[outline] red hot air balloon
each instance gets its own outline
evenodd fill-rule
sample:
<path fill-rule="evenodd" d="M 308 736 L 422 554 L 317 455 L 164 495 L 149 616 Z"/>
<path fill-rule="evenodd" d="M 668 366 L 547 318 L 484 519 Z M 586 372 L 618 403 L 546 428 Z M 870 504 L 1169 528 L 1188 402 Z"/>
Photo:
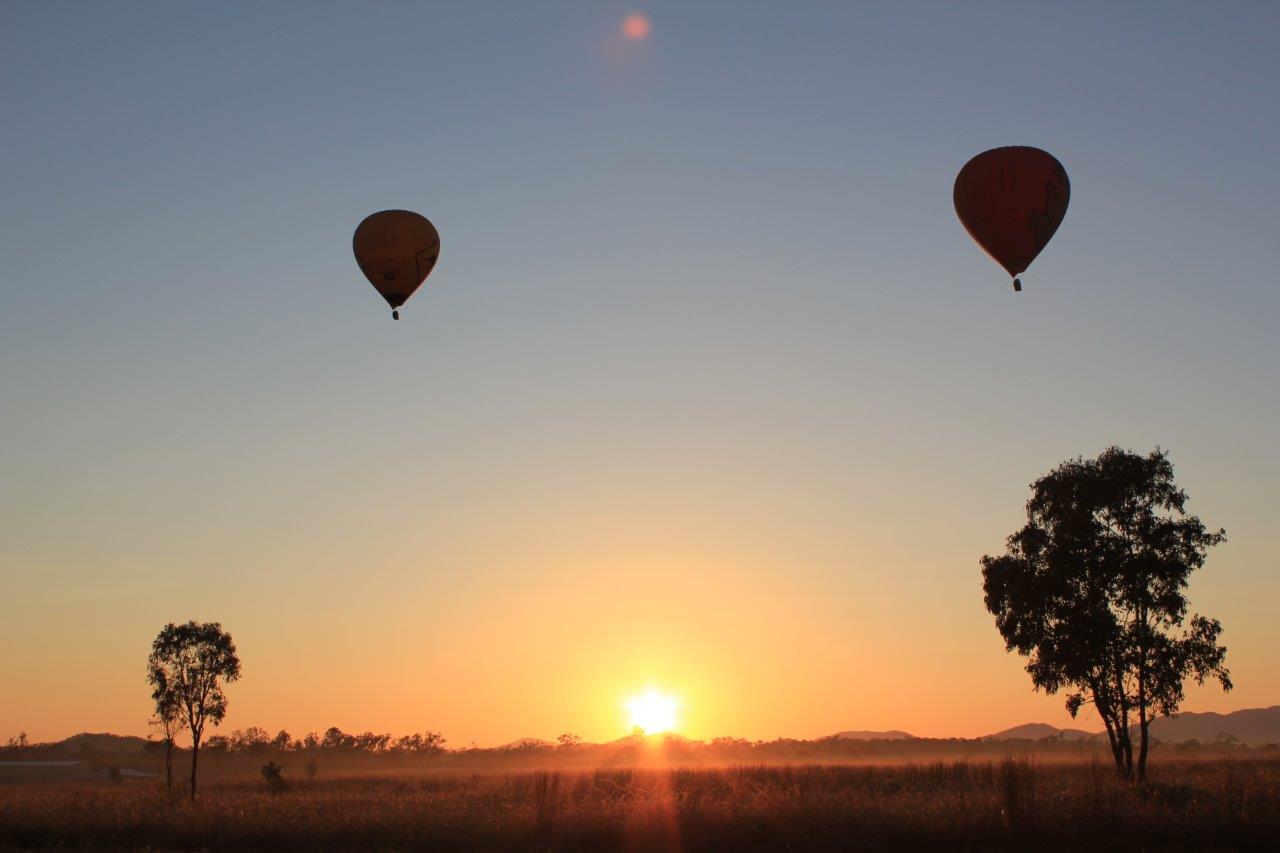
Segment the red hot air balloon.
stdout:
<path fill-rule="evenodd" d="M 393 309 L 393 318 L 399 320 L 398 310 L 423 283 L 437 262 L 440 249 L 439 233 L 429 220 L 417 213 L 404 210 L 389 210 L 372 214 L 363 220 L 356 229 L 353 238 L 353 248 L 356 260 L 362 272 Z"/>
<path fill-rule="evenodd" d="M 962 168 L 955 181 L 953 195 L 956 212 L 971 237 L 1014 277 L 1014 290 L 1021 291 L 1021 283 L 1016 277 L 1026 269 L 1049 241 L 1063 220 L 1070 196 L 1069 180 L 1061 163 L 1049 153 L 1033 147 L 1016 146 L 992 149 L 975 156 Z"/>

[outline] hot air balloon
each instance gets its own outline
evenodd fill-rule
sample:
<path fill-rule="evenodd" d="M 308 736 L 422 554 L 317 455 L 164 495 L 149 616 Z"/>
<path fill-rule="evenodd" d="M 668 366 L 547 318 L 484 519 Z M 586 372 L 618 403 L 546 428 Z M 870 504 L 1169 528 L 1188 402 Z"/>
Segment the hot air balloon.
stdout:
<path fill-rule="evenodd" d="M 1027 268 L 1045 246 L 1063 220 L 1070 196 L 1069 180 L 1061 163 L 1049 153 L 1033 147 L 1018 146 L 992 149 L 975 156 L 962 168 L 955 181 L 953 196 L 956 212 L 970 236 L 1012 276 L 1015 291 L 1021 291 L 1021 283 L 1017 276 Z"/>
<path fill-rule="evenodd" d="M 353 248 L 356 260 L 362 272 L 393 309 L 393 318 L 399 320 L 399 309 L 427 278 L 438 260 L 440 245 L 439 233 L 429 220 L 417 213 L 405 210 L 388 210 L 372 214 L 364 219 L 356 229 L 353 238 Z"/>

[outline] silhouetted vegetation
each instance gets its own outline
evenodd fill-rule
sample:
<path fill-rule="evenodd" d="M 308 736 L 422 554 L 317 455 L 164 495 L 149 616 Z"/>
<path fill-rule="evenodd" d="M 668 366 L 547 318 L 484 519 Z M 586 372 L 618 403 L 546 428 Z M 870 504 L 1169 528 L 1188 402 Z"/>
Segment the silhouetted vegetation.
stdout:
<path fill-rule="evenodd" d="M 260 768 L 261 774 L 268 788 L 275 792 L 283 791 L 287 786 L 283 776 L 283 766 L 273 761 L 269 761 Z"/>
<path fill-rule="evenodd" d="M 338 754 L 400 755 L 434 755 L 444 752 L 446 740 L 440 733 L 428 731 L 395 737 L 388 733 L 365 732 L 360 734 L 347 733 L 336 727 L 330 727 L 323 734 L 312 732 L 300 739 L 292 739 L 287 731 L 281 730 L 273 737 L 264 729 L 254 726 L 243 729 L 237 729 L 226 735 L 213 735 L 208 740 L 204 748 L 210 753 L 232 754 L 249 753 L 326 752 Z"/>
<path fill-rule="evenodd" d="M 1042 764 L 1080 763 L 1111 758 L 1106 738 L 1070 739 L 1054 735 L 1038 739 L 1005 739 L 921 738 L 861 740 L 833 736 L 814 740 L 781 739 L 761 741 L 724 737 L 705 742 L 670 736 L 631 737 L 600 744 L 580 743 L 569 748 L 548 741 L 525 741 L 502 747 L 449 749 L 442 745 L 416 750 L 398 748 L 406 739 L 409 744 L 443 739 L 434 733 L 396 738 L 386 734 L 373 737 L 339 734 L 326 738 L 314 734 L 279 746 L 276 738 L 262 738 L 255 726 L 210 739 L 202 749 L 201 777 L 224 782 L 257 778 L 264 760 L 290 767 L 300 767 L 308 779 L 383 774 L 501 772 L 541 769 L 574 769 L 664 765 L 699 766 L 795 764 L 874 764 L 945 761 L 999 761 L 1006 757 L 1030 758 Z M 160 742 L 103 735 L 94 738 L 117 743 L 115 747 L 69 742 L 0 747 L 0 760 L 82 760 L 99 769 L 112 765 L 159 774 L 164 771 Z M 1280 759 L 1280 745 L 1273 743 L 1248 746 L 1228 734 L 1206 741 L 1164 742 L 1152 738 L 1151 756 L 1162 761 Z M 188 750 L 177 748 L 176 757 Z"/>
<path fill-rule="evenodd" d="M 176 745 L 176 738 L 183 728 L 183 718 L 175 692 L 165 690 L 158 695 L 152 694 L 157 708 L 148 724 L 161 733 L 160 748 L 164 751 L 165 765 L 165 783 L 167 789 L 171 789 L 173 782 L 173 756 Z"/>
<path fill-rule="evenodd" d="M 660 850 L 905 849 L 1220 850 L 1269 847 L 1280 832 L 1280 760 L 1152 764 L 1148 783 L 1120 782 L 1103 760 L 1046 766 L 1018 757 L 992 762 L 935 762 L 895 766 L 820 766 L 648 769 L 625 768 L 488 775 L 448 773 L 410 778 L 347 778 L 270 792 L 258 782 L 208 784 L 198 807 L 165 797 L 161 785 L 76 784 L 11 788 L 0 799 L 0 846 L 112 849 L 222 849 Z"/>
<path fill-rule="evenodd" d="M 1226 649 L 1218 644 L 1219 621 L 1188 613 L 1185 591 L 1190 573 L 1204 564 L 1207 549 L 1225 540 L 1225 531 L 1208 532 L 1198 517 L 1185 514 L 1186 493 L 1173 483 L 1173 466 L 1160 448 L 1145 456 L 1111 446 L 1095 460 L 1069 460 L 1032 484 L 1033 495 L 1027 504 L 1028 524 L 1008 538 L 1006 555 L 982 558 L 986 602 L 1009 649 L 1030 657 L 1027 669 L 1036 688 L 1052 693 L 1068 689 L 1066 706 L 1073 718 L 1086 702 L 1093 704 L 1104 724 L 1117 770 L 1125 779 L 1144 778 L 1149 748 L 1149 727 L 1155 716 L 1175 714 L 1184 696 L 1184 680 L 1216 678 L 1227 691 L 1232 687 L 1224 661 Z M 1140 745 L 1135 766 L 1133 736 L 1135 727 Z"/>
<path fill-rule="evenodd" d="M 202 735 L 207 724 L 218 725 L 225 716 L 227 703 L 222 683 L 236 681 L 240 675 L 240 664 L 232 637 L 217 623 L 198 623 L 191 621 L 182 625 L 169 624 L 156 636 L 148 663 L 148 681 L 153 689 L 152 695 L 157 720 L 179 717 L 191 736 L 190 798 L 196 798 L 198 760 Z"/>

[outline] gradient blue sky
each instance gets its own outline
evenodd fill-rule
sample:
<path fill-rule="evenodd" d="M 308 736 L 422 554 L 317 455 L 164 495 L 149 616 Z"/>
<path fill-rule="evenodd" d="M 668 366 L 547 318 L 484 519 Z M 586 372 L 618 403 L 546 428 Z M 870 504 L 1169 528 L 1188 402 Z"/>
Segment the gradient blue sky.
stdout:
<path fill-rule="evenodd" d="M 219 619 L 237 636 L 246 664 L 228 725 L 443 730 L 454 744 L 576 731 L 591 739 L 625 732 L 617 708 L 625 693 L 653 683 L 682 695 L 690 735 L 806 736 L 855 727 L 971 736 L 1032 719 L 1067 723 L 1060 698 L 1036 696 L 982 606 L 978 561 L 1019 524 L 1029 482 L 1062 459 L 1108 446 L 1169 449 L 1194 511 L 1231 535 L 1191 586 L 1193 607 L 1223 620 L 1236 692 L 1191 691 L 1192 711 L 1280 703 L 1274 660 L 1280 415 L 1276 205 L 1280 194 L 1280 8 L 1275 4 L 614 3 L 6 3 L 0 10 L 0 549 L 0 732 L 57 738 L 85 728 L 141 732 L 148 708 L 141 667 L 151 638 L 167 620 Z M 1074 191 L 1064 224 L 1014 296 L 1002 271 L 971 243 L 950 206 L 953 176 L 973 153 L 1006 143 L 1043 146 L 1066 165 Z M 367 213 L 392 206 L 424 212 L 443 234 L 440 266 L 395 324 L 351 259 L 350 231 Z M 625 43 L 617 27 L 632 10 L 652 16 L 651 39 Z"/>

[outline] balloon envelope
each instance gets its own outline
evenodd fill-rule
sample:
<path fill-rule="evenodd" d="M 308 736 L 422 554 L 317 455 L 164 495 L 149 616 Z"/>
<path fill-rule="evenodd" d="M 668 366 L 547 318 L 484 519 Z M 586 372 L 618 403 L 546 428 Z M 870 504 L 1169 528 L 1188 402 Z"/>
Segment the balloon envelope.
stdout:
<path fill-rule="evenodd" d="M 1014 277 L 1023 272 L 1046 245 L 1061 223 L 1069 201 L 1070 185 L 1064 168 L 1056 158 L 1041 149 L 1020 146 L 993 149 L 975 156 L 962 168 L 955 181 L 953 197 L 956 212 L 971 237 Z"/>
<path fill-rule="evenodd" d="M 366 277 L 394 310 L 403 305 L 425 280 L 437 262 L 440 248 L 439 234 L 431 222 L 419 214 L 404 210 L 389 210 L 372 214 L 364 219 L 356 229 L 353 238 L 353 248 L 357 263 Z"/>

